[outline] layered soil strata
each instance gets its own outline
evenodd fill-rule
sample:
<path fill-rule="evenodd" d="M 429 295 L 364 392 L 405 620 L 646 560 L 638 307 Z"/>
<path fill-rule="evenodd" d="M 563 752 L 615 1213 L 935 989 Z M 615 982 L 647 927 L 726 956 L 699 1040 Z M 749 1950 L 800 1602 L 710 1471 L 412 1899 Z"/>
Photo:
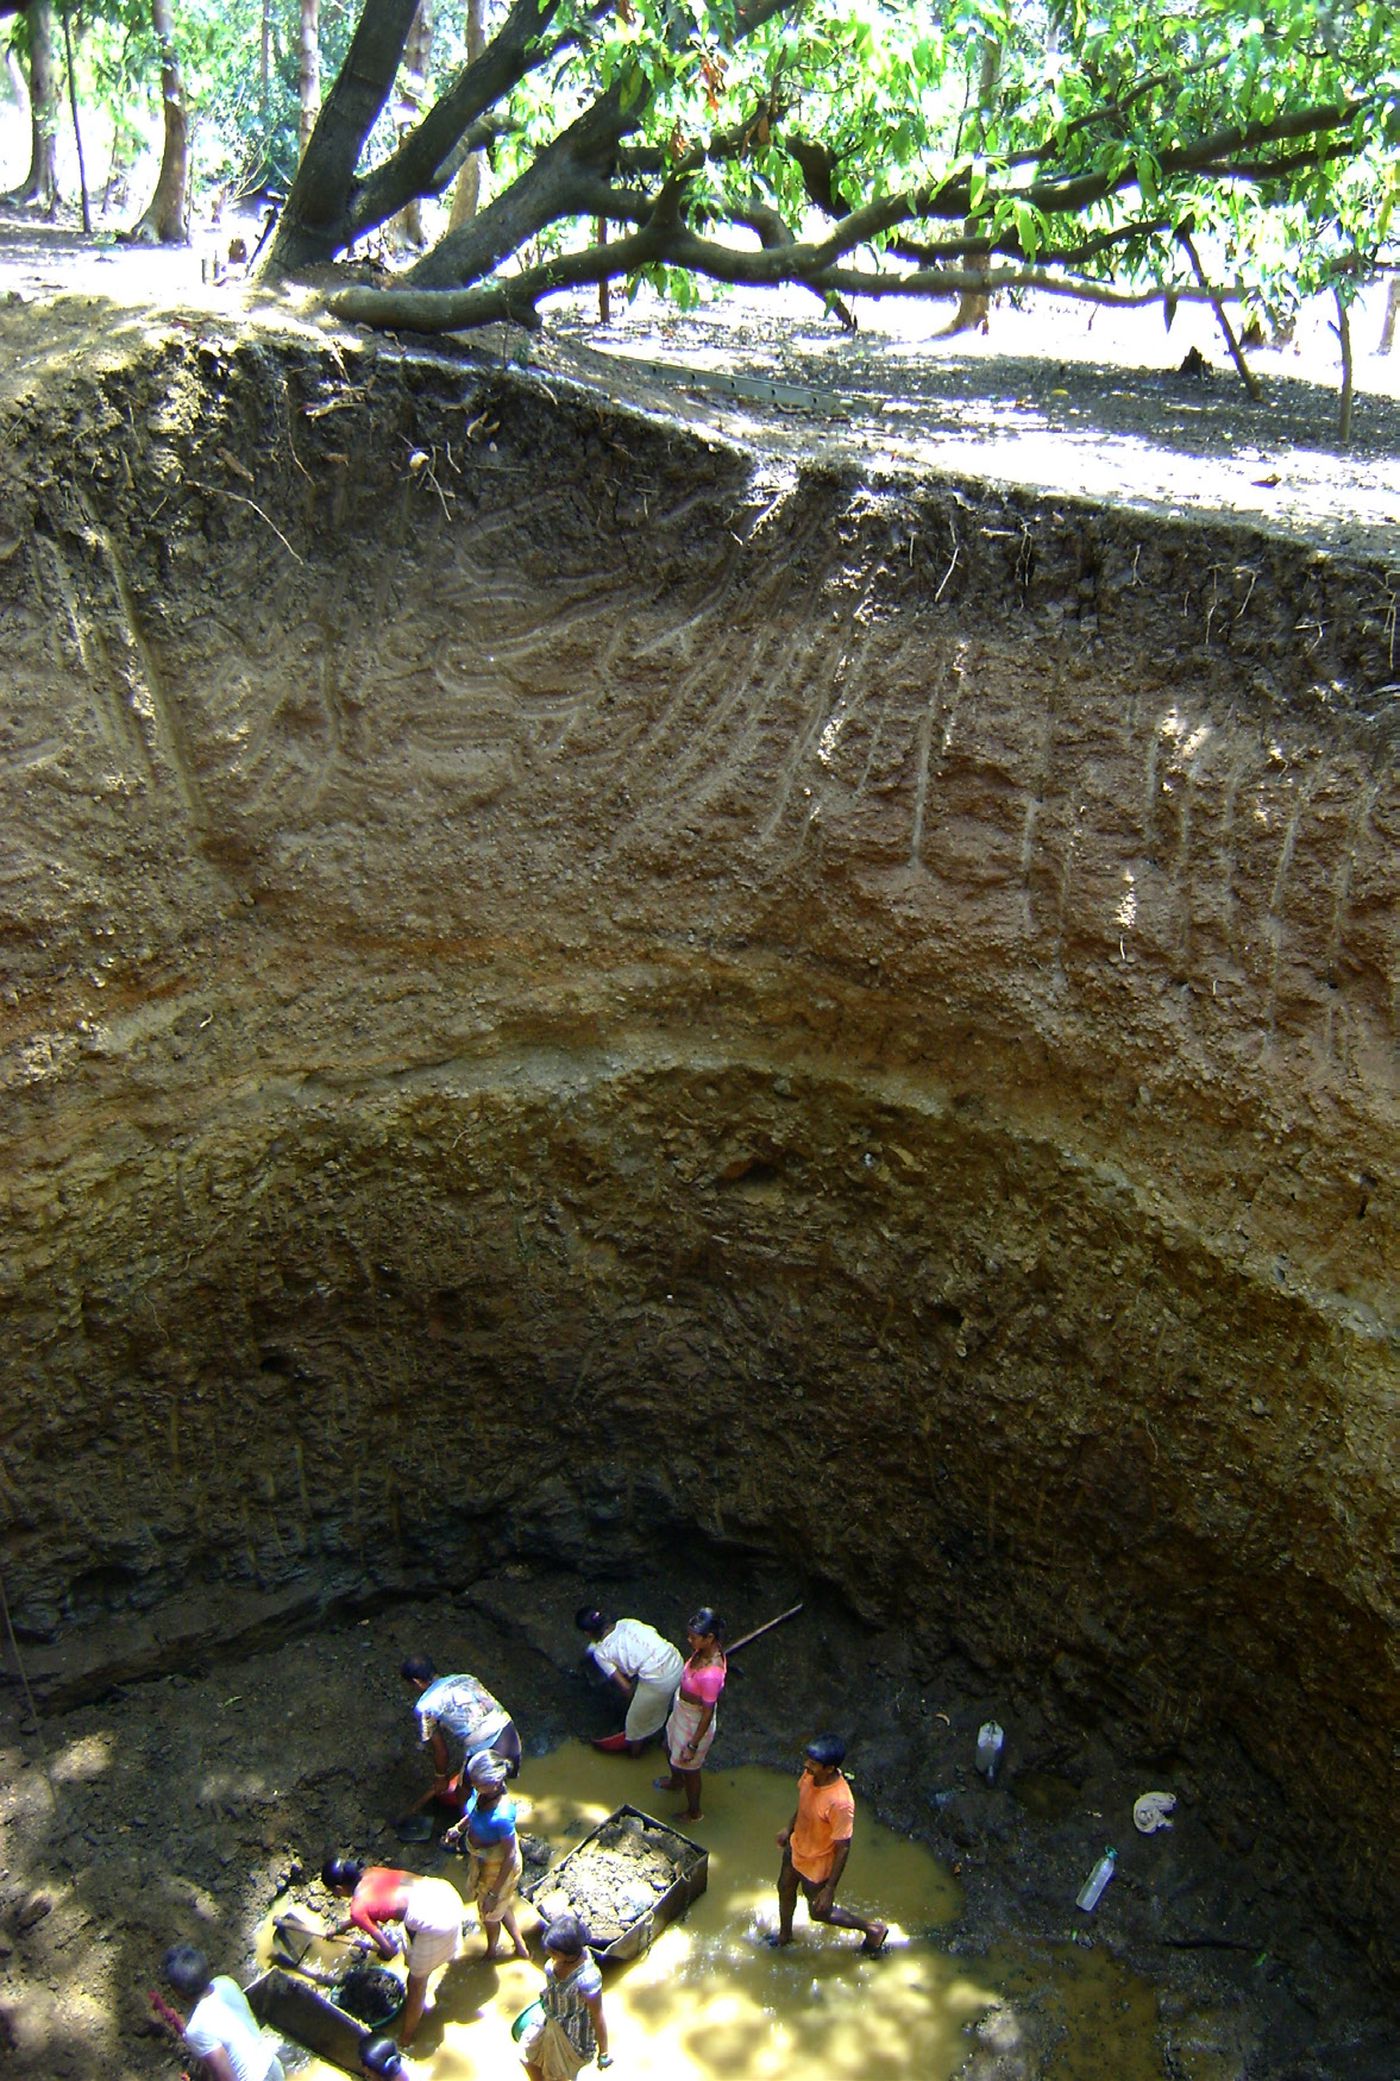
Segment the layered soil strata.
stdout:
<path fill-rule="evenodd" d="M 528 375 L 253 334 L 113 355 L 10 410 L 0 488 L 4 964 L 3 1577 L 30 1678 L 55 1700 L 180 1661 L 246 1596 L 235 1632 L 375 1582 L 469 1581 L 488 1548 L 549 1554 L 582 1518 L 636 1549 L 695 1531 L 836 1583 L 868 1618 L 1055 1693 L 1159 1758 L 1242 1752 L 1278 1789 L 1279 1834 L 1376 1962 L 1399 1901 L 1390 1844 L 1396 1716 L 1393 1090 L 1397 855 L 1394 573 L 1242 527 L 1167 520 L 966 482 L 879 481 L 729 446 Z"/>

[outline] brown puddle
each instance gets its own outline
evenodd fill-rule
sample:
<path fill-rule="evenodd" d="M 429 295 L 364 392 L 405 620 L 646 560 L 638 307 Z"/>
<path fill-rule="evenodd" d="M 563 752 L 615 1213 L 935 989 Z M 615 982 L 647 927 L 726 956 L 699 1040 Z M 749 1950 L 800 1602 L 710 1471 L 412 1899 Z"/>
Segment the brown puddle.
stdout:
<path fill-rule="evenodd" d="M 993 2011 L 994 2043 L 1012 2049 L 1018 2004 L 1049 2005 L 1065 2034 L 1046 2071 L 1069 2081 L 1160 2081 L 1154 1990 L 1103 1953 L 1064 1946 L 1005 1952 L 973 1962 L 948 1956 L 938 1932 L 957 1920 L 959 1884 L 928 1851 L 881 1824 L 858 1805 L 857 1833 L 841 1898 L 891 1923 L 890 1945 L 877 1960 L 859 1957 L 857 1934 L 817 1929 L 799 1912 L 793 1947 L 776 1954 L 764 1942 L 776 1923 L 777 1830 L 790 1819 L 796 1776 L 748 1766 L 705 1774 L 705 1820 L 673 1824 L 711 1849 L 708 1890 L 637 1962 L 606 1972 L 604 1997 L 618 2081 L 774 2081 L 799 2069 L 820 2073 L 825 2081 L 867 2081 L 871 2075 L 918 2074 L 921 2081 L 948 2081 L 976 2046 L 968 2028 Z M 410 2057 L 415 2076 L 427 2081 L 468 2081 L 520 2071 L 509 2025 L 541 1986 L 538 1967 L 509 1959 L 486 1965 L 472 1915 L 461 1959 L 442 1974 Z M 664 1820 L 674 1820 L 675 1797 L 651 1790 L 658 1761 L 606 1758 L 579 1743 L 526 1762 L 521 1782 L 522 1827 L 563 1851 L 619 1804 L 629 1802 Z M 458 1862 L 393 1844 L 383 1860 L 455 1876 Z M 340 2070 L 315 2060 L 300 2070 L 311 2081 L 333 2081 Z M 533 1946 L 536 1916 L 522 1904 L 522 1928 Z"/>

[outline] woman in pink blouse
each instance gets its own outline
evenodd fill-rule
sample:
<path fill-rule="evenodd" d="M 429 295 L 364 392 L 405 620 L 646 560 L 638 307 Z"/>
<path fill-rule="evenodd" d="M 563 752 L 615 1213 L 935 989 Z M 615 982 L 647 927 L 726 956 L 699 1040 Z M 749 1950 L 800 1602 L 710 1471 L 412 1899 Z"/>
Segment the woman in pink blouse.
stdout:
<path fill-rule="evenodd" d="M 702 1768 L 717 1729 L 717 1703 L 726 1680 L 727 1666 L 722 1643 L 725 1629 L 713 1610 L 704 1607 L 691 1618 L 686 1631 L 689 1654 L 664 1735 L 671 1768 L 670 1777 L 655 1780 L 656 1788 L 685 1792 L 687 1804 L 680 1817 L 696 1822 L 702 1818 L 700 1795 Z"/>

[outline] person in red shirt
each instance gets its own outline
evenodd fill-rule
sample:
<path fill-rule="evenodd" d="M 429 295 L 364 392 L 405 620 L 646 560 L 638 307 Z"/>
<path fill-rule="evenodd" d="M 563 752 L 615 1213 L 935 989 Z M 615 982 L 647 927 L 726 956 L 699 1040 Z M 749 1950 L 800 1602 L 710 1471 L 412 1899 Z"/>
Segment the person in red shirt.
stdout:
<path fill-rule="evenodd" d="M 407 1939 L 407 1990 L 400 2026 L 401 2042 L 409 2045 L 425 2010 L 428 1981 L 435 1970 L 453 1961 L 458 1951 L 465 1906 L 449 1881 L 386 1867 L 367 1867 L 351 1858 L 331 1857 L 322 1868 L 322 1882 L 336 1897 L 349 1900 L 349 1918 L 332 1933 L 348 1934 L 353 1927 L 369 1938 L 385 1960 L 396 1956 L 401 1946 L 397 1934 L 385 1925 L 402 1922 Z"/>
<path fill-rule="evenodd" d="M 855 1809 L 853 1793 L 840 1768 L 845 1758 L 845 1745 L 838 1737 L 826 1735 L 808 1742 L 794 1817 L 775 1838 L 784 1855 L 778 1881 L 780 1927 L 769 1942 L 777 1948 L 792 1942 L 794 1913 L 800 1889 L 814 1921 L 863 1931 L 862 1952 L 872 1956 L 884 1948 L 889 1926 L 879 1919 L 866 1919 L 835 1904 L 835 1893 L 849 1856 Z"/>

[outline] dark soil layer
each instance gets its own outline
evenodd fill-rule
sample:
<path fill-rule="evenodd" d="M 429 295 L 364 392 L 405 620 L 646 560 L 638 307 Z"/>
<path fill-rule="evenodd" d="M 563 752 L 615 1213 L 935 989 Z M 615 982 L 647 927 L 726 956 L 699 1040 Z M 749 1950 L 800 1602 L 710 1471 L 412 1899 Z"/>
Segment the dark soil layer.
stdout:
<path fill-rule="evenodd" d="M 588 371 L 526 372 L 214 325 L 111 340 L 53 381 L 12 377 L 0 469 L 4 992 L 3 1577 L 30 1680 L 54 1709 L 279 1636 L 349 1602 L 473 1581 L 519 1556 L 646 1582 L 655 1556 L 696 1542 L 820 1587 L 872 1630 L 840 1698 L 894 1701 L 869 1737 L 890 1812 L 926 1830 L 1018 1826 L 1005 1794 L 965 1824 L 913 1705 L 944 1684 L 969 1712 L 1011 1701 L 1037 1768 L 1186 1780 L 1236 1864 L 1161 1933 L 1144 1898 L 1141 1943 L 1251 1946 L 1296 1897 L 1289 1971 L 1321 1973 L 1335 1943 L 1382 1975 L 1396 1908 L 1391 1733 L 1397 1722 L 1394 1418 L 1395 582 L 1384 560 L 1252 527 L 796 454 L 619 405 Z M 126 1847 L 71 1852 L 51 1914 L 34 1912 L 48 1823 L 31 1766 L 8 1942 L 54 1925 L 47 1970 L 78 2005 L 107 1911 L 80 1901 Z M 1283 2075 L 1308 2039 L 1287 1990 L 1249 1979 L 1250 2073 Z M 352 1714 L 316 1735 L 322 1796 L 363 1797 L 364 1732 Z M 276 1772 L 227 1868 L 282 1856 L 292 1827 Z M 222 1675 L 237 1793 L 253 1679 Z M 1344 2050 L 1330 2033 L 1308 2073 L 1379 2073 Z M 244 1877 L 206 1909 L 230 1936 L 251 1899 Z"/>

